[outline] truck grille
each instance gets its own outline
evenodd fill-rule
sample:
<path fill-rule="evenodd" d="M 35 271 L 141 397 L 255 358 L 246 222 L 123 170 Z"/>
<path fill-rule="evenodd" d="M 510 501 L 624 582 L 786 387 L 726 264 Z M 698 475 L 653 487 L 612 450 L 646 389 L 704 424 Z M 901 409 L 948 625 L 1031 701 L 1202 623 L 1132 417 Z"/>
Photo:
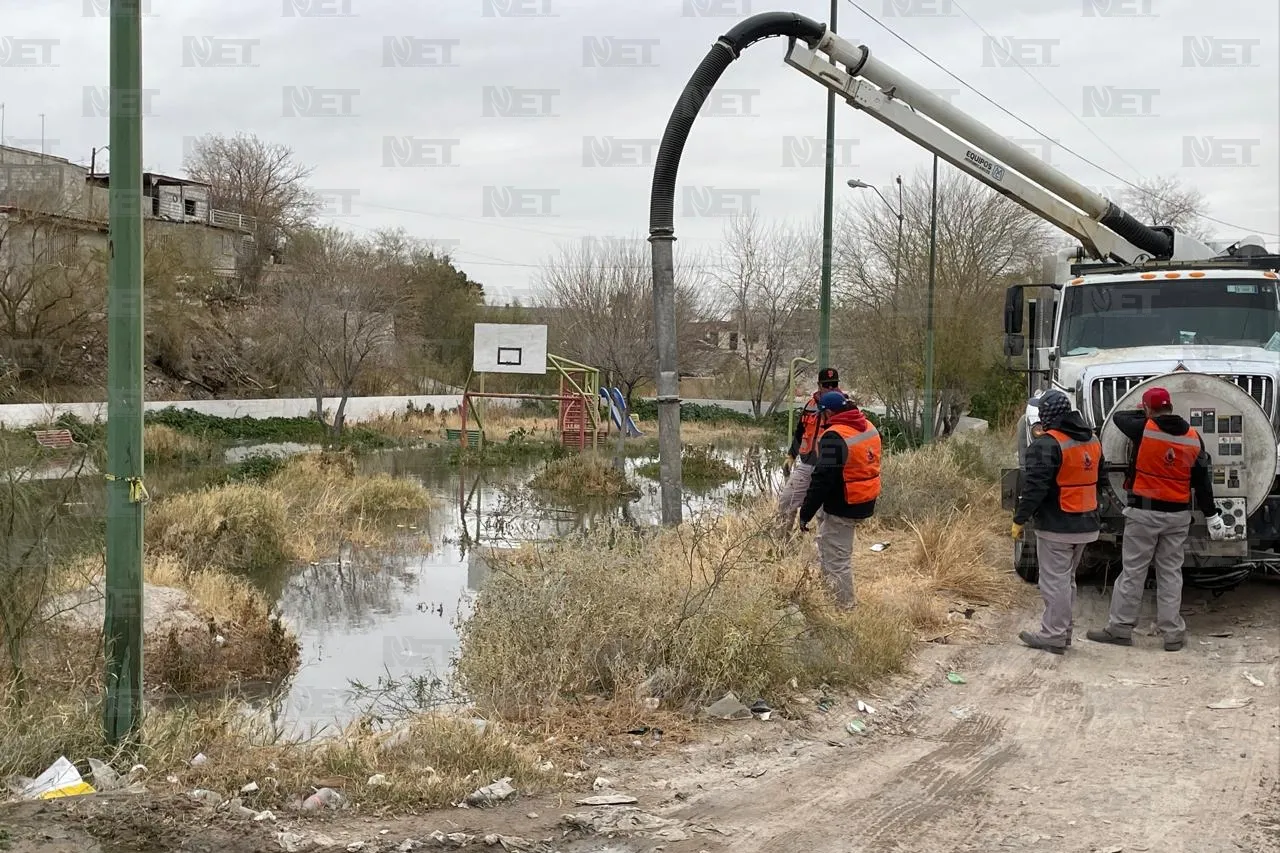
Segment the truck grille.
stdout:
<path fill-rule="evenodd" d="M 1118 402 L 1133 388 L 1151 378 L 1151 376 L 1119 376 L 1101 378 L 1094 381 L 1091 391 L 1091 408 L 1096 424 L 1102 424 Z M 1218 378 L 1235 383 L 1249 394 L 1274 421 L 1275 414 L 1275 386 L 1272 376 L 1243 374 L 1241 375 L 1219 375 Z"/>

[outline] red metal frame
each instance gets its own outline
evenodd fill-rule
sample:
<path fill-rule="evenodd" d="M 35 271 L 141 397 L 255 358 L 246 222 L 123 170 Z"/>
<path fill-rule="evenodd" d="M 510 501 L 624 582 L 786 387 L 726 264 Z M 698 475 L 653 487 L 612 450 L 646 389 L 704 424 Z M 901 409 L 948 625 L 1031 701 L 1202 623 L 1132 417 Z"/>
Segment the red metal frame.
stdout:
<path fill-rule="evenodd" d="M 464 392 L 460 408 L 461 418 L 461 426 L 460 441 L 463 448 L 468 447 L 467 427 L 469 400 L 475 398 L 558 400 L 561 405 L 561 416 L 558 422 L 562 428 L 566 405 L 572 401 L 577 400 L 583 403 L 584 409 L 579 424 L 579 450 L 585 450 L 586 424 L 587 419 L 585 409 L 586 401 L 582 394 L 541 394 Z M 563 442 L 563 429 L 561 429 L 562 437 Z"/>

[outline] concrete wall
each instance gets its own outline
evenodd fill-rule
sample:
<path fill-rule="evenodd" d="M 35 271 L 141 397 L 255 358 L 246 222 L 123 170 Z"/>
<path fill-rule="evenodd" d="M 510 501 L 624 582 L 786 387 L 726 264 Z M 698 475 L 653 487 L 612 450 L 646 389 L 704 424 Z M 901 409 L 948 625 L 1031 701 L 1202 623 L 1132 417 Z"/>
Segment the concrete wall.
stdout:
<path fill-rule="evenodd" d="M 148 401 L 144 405 L 145 411 L 155 411 L 167 408 L 188 409 L 214 416 L 228 418 L 249 417 L 262 419 L 274 417 L 305 417 L 314 411 L 314 399 L 262 399 L 247 400 Z M 30 404 L 0 405 L 0 428 L 14 429 L 51 422 L 62 414 L 73 414 L 85 421 L 106 420 L 106 403 L 64 403 L 60 404 Z M 414 396 L 352 397 L 347 403 L 346 423 L 356 423 L 383 415 L 401 413 L 410 401 L 419 409 L 431 404 L 437 412 L 460 407 L 461 395 L 418 395 Z M 517 405 L 519 401 L 494 398 L 486 401 L 487 406 Z M 325 398 L 324 406 L 331 414 L 341 401 L 337 398 Z"/>

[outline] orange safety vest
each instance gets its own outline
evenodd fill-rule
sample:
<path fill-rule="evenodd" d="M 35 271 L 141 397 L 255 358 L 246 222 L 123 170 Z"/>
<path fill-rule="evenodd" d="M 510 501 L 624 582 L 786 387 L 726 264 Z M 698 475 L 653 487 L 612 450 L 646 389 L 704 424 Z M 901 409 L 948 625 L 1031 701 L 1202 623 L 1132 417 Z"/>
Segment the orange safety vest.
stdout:
<path fill-rule="evenodd" d="M 881 438 L 875 426 L 869 423 L 865 432 L 859 432 L 846 424 L 837 424 L 828 428 L 844 439 L 848 451 L 843 470 L 844 494 L 846 503 L 853 505 L 869 502 L 878 498 L 881 492 L 881 481 L 880 476 L 882 445 Z"/>
<path fill-rule="evenodd" d="M 1193 468 L 1202 448 L 1198 432 L 1193 427 L 1184 436 L 1174 436 L 1162 431 L 1152 419 L 1146 423 L 1137 456 L 1131 492 L 1140 498 L 1169 503 L 1189 503 L 1191 499 L 1191 477 Z"/>
<path fill-rule="evenodd" d="M 1098 509 L 1097 485 L 1099 478 L 1099 462 L 1102 458 L 1101 445 L 1096 437 L 1083 441 L 1077 440 L 1058 430 L 1048 430 L 1047 434 L 1053 437 L 1059 444 L 1062 455 L 1062 462 L 1057 473 L 1056 482 L 1059 492 L 1059 507 L 1062 512 L 1075 514 L 1091 512 Z"/>
<path fill-rule="evenodd" d="M 815 450 L 819 432 L 820 409 L 818 403 L 818 393 L 815 392 L 806 403 L 801 413 L 800 420 L 802 431 L 799 452 L 800 457 L 807 457 Z"/>

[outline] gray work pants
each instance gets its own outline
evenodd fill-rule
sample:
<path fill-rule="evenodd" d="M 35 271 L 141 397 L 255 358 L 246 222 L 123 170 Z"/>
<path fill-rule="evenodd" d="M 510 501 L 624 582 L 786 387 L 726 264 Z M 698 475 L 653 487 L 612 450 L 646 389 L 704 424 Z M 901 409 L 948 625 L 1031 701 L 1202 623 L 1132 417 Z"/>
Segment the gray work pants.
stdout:
<path fill-rule="evenodd" d="M 1076 573 L 1088 543 L 1067 543 L 1048 539 L 1037 534 L 1036 550 L 1039 573 L 1038 585 L 1044 605 L 1041 627 L 1038 636 L 1052 645 L 1065 646 L 1071 638 L 1074 625 L 1073 615 L 1076 596 Z"/>
<path fill-rule="evenodd" d="M 778 523 L 785 530 L 790 530 L 795 520 L 796 513 L 802 505 L 812 478 L 814 466 L 797 460 L 793 466 L 791 472 L 783 486 L 778 499 L 777 510 Z"/>
<path fill-rule="evenodd" d="M 1156 575 L 1157 628 L 1166 640 L 1179 641 L 1184 639 L 1186 627 L 1180 612 L 1182 599 L 1184 551 L 1192 518 L 1191 511 L 1164 512 L 1127 508 L 1123 542 L 1123 570 L 1114 585 L 1107 631 L 1116 637 L 1131 637 L 1136 627 L 1148 570 L 1154 568 Z"/>
<path fill-rule="evenodd" d="M 817 514 L 818 530 L 816 542 L 823 577 L 836 598 L 838 605 L 843 609 L 851 609 L 855 604 L 852 567 L 851 563 L 856 523 L 854 519 L 831 515 L 821 510 Z"/>

